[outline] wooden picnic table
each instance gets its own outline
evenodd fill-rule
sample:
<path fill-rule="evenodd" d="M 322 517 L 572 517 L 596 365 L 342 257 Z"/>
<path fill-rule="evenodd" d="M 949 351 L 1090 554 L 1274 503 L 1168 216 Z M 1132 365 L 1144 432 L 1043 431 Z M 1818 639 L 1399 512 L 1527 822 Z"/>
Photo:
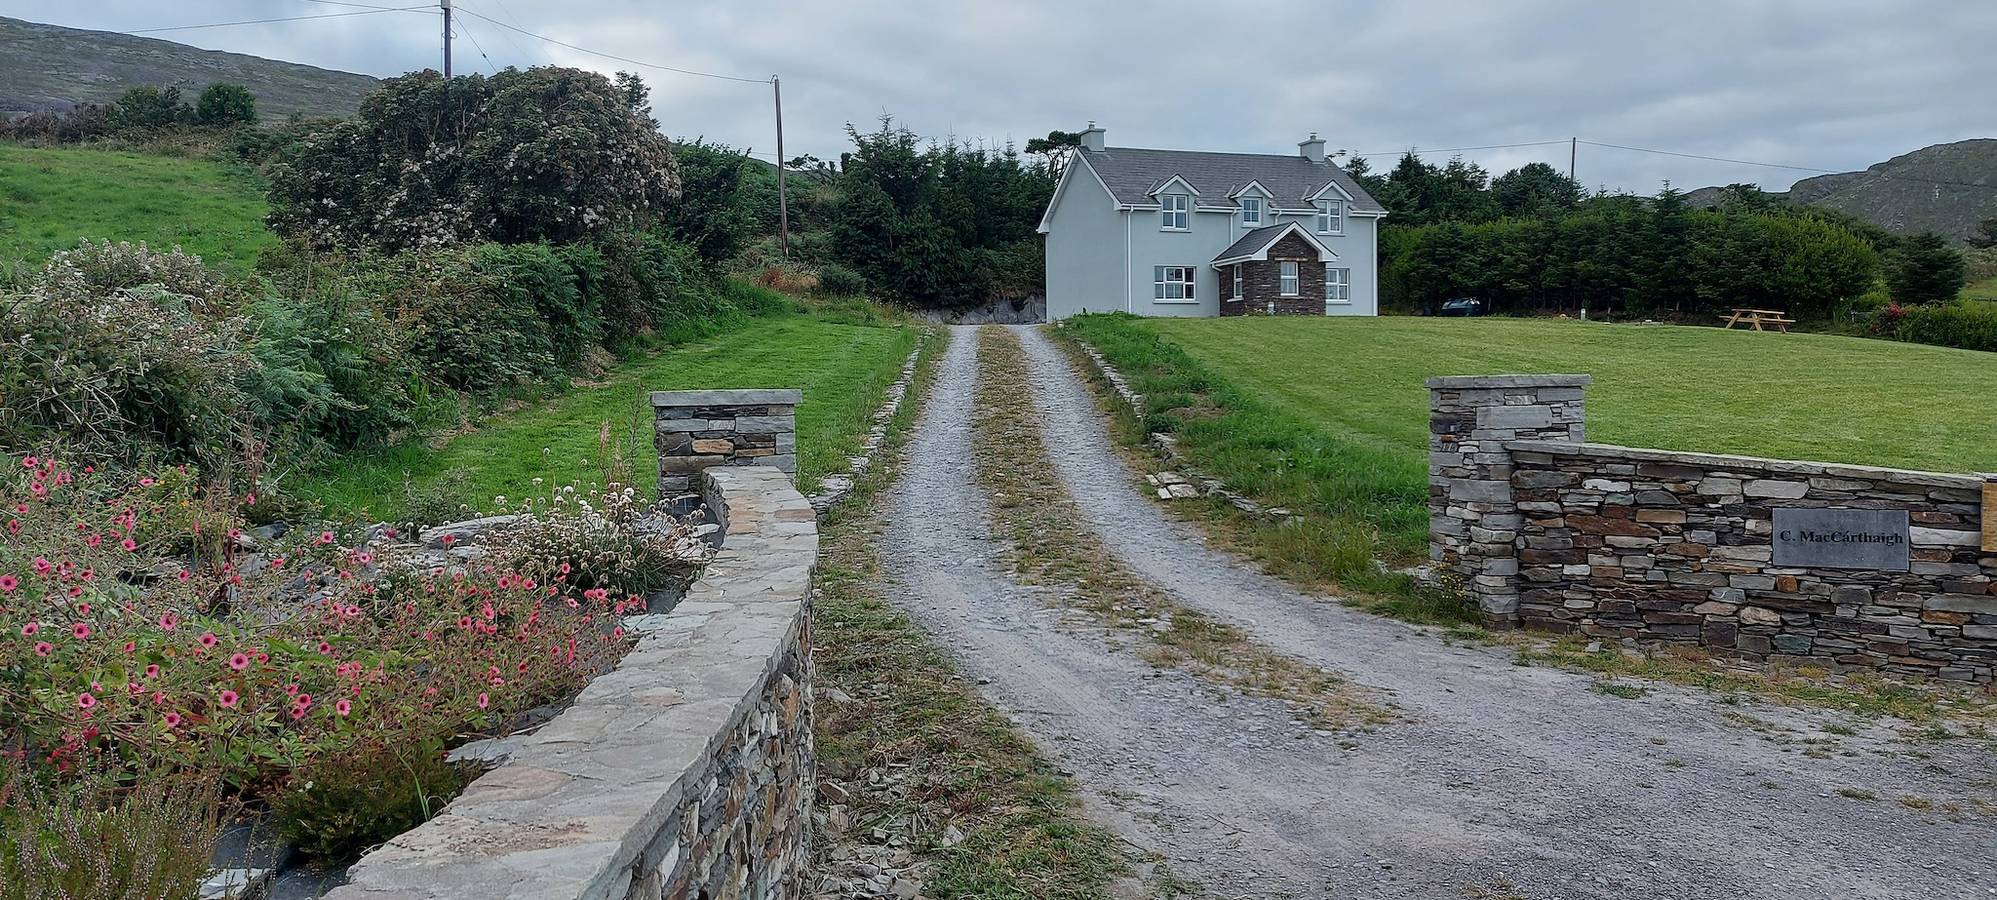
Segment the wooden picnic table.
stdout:
<path fill-rule="evenodd" d="M 1760 331 L 1767 330 L 1762 326 L 1769 325 L 1786 334 L 1789 325 L 1795 324 L 1796 320 L 1787 317 L 1786 311 L 1748 308 L 1733 308 L 1731 314 L 1720 314 L 1720 318 L 1725 320 L 1725 328 L 1731 329 L 1738 325 L 1751 325 L 1753 330 Z"/>

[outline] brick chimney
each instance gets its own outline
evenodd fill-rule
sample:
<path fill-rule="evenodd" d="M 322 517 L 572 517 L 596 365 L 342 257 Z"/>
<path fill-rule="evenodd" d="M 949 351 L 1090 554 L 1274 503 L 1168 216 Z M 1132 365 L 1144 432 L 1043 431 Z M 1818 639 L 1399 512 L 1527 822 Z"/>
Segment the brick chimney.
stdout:
<path fill-rule="evenodd" d="M 1316 132 L 1312 132 L 1306 140 L 1298 144 L 1299 152 L 1301 156 L 1315 163 L 1323 163 L 1326 159 L 1325 150 L 1326 142 L 1320 138 Z"/>
<path fill-rule="evenodd" d="M 1099 152 L 1105 150 L 1105 131 L 1092 120 L 1088 124 L 1088 128 L 1081 132 L 1081 147 L 1086 150 Z"/>

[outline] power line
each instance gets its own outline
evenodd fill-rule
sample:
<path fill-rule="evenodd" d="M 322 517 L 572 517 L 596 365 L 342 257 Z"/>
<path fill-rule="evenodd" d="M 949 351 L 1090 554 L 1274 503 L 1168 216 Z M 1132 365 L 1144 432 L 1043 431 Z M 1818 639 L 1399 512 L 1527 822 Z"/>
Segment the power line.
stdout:
<path fill-rule="evenodd" d="M 488 71 L 496 75 L 497 71 L 495 66 L 467 24 L 459 21 L 458 25 L 462 30 L 466 38 L 470 40 L 485 63 Z"/>
<path fill-rule="evenodd" d="M 1568 144 L 1568 140 L 1555 140 L 1478 146 L 1434 149 L 1421 149 L 1413 146 L 1405 150 L 1388 151 L 1349 155 L 1354 157 L 1363 158 L 1382 156 L 1394 156 L 1410 153 L 1420 154 L 1462 152 L 1484 150 L 1507 149 L 1542 146 L 1557 144 Z"/>
<path fill-rule="evenodd" d="M 429 12 L 429 6 L 375 6 L 353 12 L 323 12 L 317 16 L 285 16 L 281 18 L 247 18 L 241 22 L 210 22 L 196 26 L 165 26 L 161 28 L 135 28 L 125 34 L 157 34 L 161 32 L 191 32 L 197 28 L 233 28 L 237 26 L 266 26 L 280 22 L 306 22 L 320 18 L 346 18 L 350 16 L 374 16 L 383 12 Z"/>
<path fill-rule="evenodd" d="M 744 83 L 770 84 L 771 78 L 752 78 L 706 72 L 647 62 L 591 49 L 572 44 L 519 28 L 467 8 L 459 7 L 459 11 L 505 29 L 536 38 L 545 42 L 595 56 L 642 67 L 690 75 Z"/>
<path fill-rule="evenodd" d="M 370 7 L 349 12 L 345 12 L 183 25 L 111 31 L 118 34 L 139 35 L 202 29 L 342 18 L 391 12 L 409 12 L 428 13 L 434 11 L 434 7 L 426 6 L 394 7 Z M 38 34 L 27 34 L 8 38 L 16 43 L 37 40 L 70 37 L 70 32 L 65 30 Z M 338 5 L 357 6 L 361 4 L 341 3 Z M 315 0 L 315 2 L 328 2 L 328 0 Z"/>
<path fill-rule="evenodd" d="M 1809 172 L 1821 174 L 1837 174 L 1836 170 L 1774 163 L 1766 163 L 1687 153 L 1614 144 L 1581 139 L 1579 143 L 1600 147 L 1706 161 Z"/>

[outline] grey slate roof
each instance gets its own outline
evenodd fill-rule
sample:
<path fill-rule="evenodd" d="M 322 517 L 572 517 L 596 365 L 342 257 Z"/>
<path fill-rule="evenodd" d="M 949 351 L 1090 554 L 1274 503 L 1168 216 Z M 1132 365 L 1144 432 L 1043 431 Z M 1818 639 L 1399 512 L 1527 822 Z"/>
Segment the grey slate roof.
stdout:
<path fill-rule="evenodd" d="M 1086 160 L 1122 204 L 1153 203 L 1150 193 L 1177 174 L 1199 191 L 1198 203 L 1205 205 L 1233 205 L 1228 196 L 1254 180 L 1272 193 L 1276 205 L 1283 208 L 1308 208 L 1307 199 L 1333 180 L 1354 199 L 1348 208 L 1354 212 L 1384 212 L 1384 208 L 1339 167 L 1331 163 L 1316 163 L 1299 155 L 1231 153 L 1125 148 L 1109 148 L 1102 151 L 1081 151 Z"/>
<path fill-rule="evenodd" d="M 1294 223 L 1283 223 L 1253 229 L 1247 232 L 1227 248 L 1216 255 L 1214 260 L 1224 260 L 1253 255 L 1275 240 L 1280 232 L 1286 231 Z"/>

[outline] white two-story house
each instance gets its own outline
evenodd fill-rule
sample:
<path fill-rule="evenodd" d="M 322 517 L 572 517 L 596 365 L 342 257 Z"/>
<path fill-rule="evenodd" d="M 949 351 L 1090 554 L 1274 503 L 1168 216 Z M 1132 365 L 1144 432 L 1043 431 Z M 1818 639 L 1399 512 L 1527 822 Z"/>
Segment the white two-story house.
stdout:
<path fill-rule="evenodd" d="M 1312 134 L 1294 155 L 1199 152 L 1105 147 L 1103 129 L 1091 125 L 1061 178 L 1038 229 L 1046 238 L 1046 296 L 1049 321 L 1085 312 L 1121 311 L 1150 316 L 1204 316 L 1258 314 L 1377 316 L 1377 226 L 1386 210 L 1324 154 L 1325 142 Z"/>

